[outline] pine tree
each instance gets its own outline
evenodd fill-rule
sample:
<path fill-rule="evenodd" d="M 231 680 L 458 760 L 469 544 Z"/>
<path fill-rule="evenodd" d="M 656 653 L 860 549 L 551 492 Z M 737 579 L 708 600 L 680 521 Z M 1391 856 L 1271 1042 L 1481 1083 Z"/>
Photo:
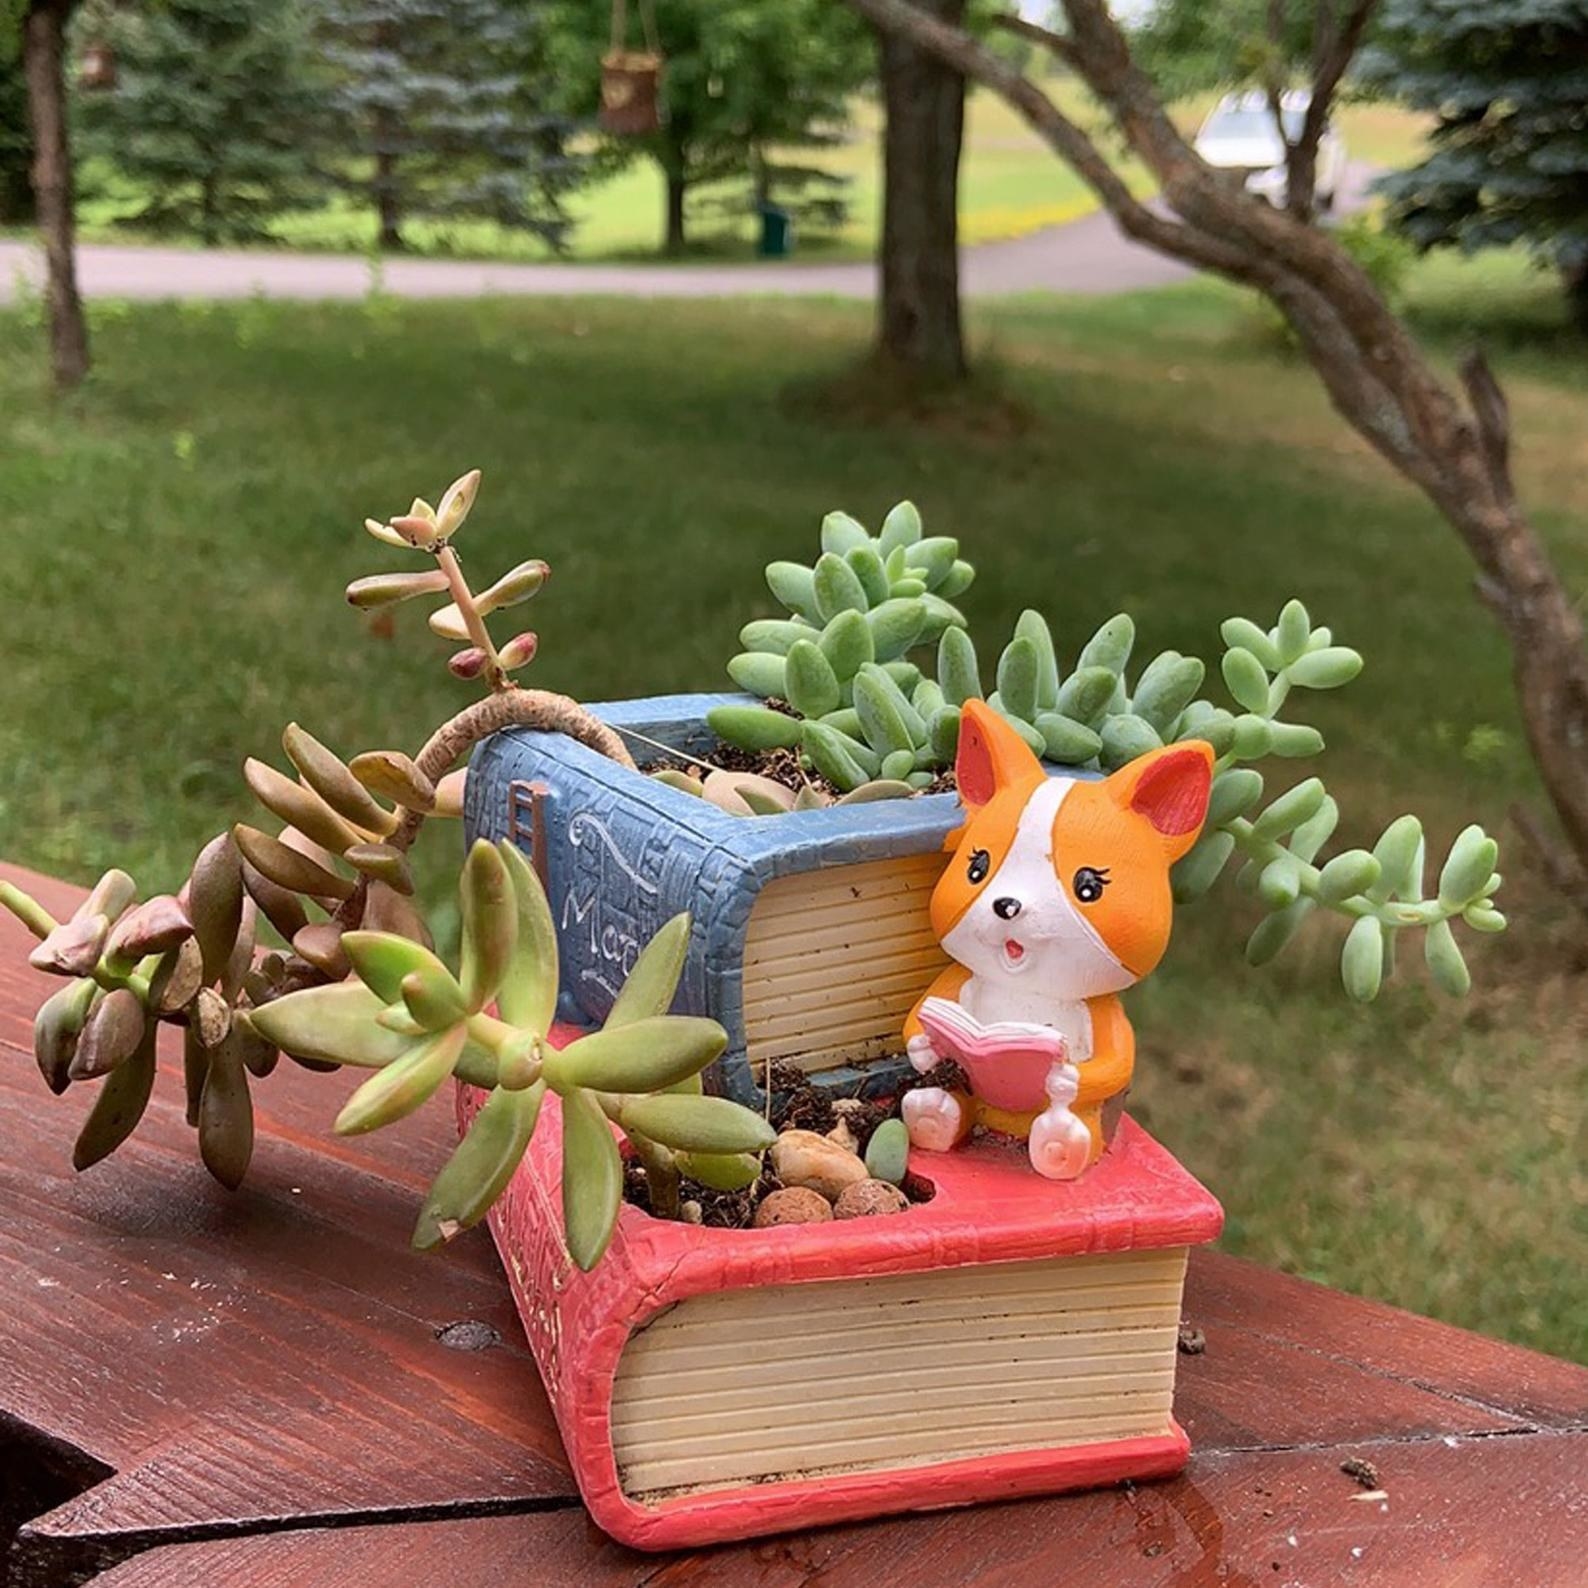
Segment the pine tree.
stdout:
<path fill-rule="evenodd" d="M 537 17 L 527 0 L 321 0 L 321 26 L 336 79 L 332 94 L 337 156 L 348 185 L 367 193 L 379 220 L 380 247 L 402 248 L 402 225 L 409 218 L 482 218 L 534 233 L 559 247 L 569 226 L 560 199 L 580 178 L 582 167 L 564 148 L 571 124 L 547 108 L 543 45 Z"/>
<path fill-rule="evenodd" d="M 304 15 L 294 0 L 166 0 L 158 6 L 108 10 L 105 17 L 106 40 L 115 52 L 118 80 L 113 90 L 84 97 L 81 110 L 86 147 L 101 155 L 148 194 L 147 203 L 130 221 L 145 229 L 189 232 L 207 245 L 262 238 L 270 217 L 314 201 L 319 190 L 305 151 L 321 103 Z"/>
<path fill-rule="evenodd" d="M 20 40 L 14 37 L 9 43 L 0 36 L 0 224 L 11 225 L 31 221 L 33 214 L 30 168 L 32 153 L 32 141 L 28 127 L 25 82 L 20 55 Z"/>
<path fill-rule="evenodd" d="M 1393 222 L 1422 249 L 1453 245 L 1465 251 L 1524 243 L 1560 269 L 1576 319 L 1588 325 L 1588 0 L 1390 0 L 1379 45 L 1365 63 L 1369 83 L 1436 117 L 1427 159 L 1382 181 Z"/>

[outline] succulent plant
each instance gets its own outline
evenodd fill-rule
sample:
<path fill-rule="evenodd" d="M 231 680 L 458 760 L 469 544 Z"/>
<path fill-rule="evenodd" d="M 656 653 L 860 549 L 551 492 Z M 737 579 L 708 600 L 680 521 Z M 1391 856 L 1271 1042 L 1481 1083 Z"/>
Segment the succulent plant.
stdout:
<path fill-rule="evenodd" d="M 935 690 L 907 653 L 965 625 L 965 617 L 952 602 L 975 578 L 953 537 L 924 537 L 919 512 L 908 500 L 892 508 L 875 538 L 848 513 L 830 512 L 822 522 L 820 555 L 813 567 L 777 561 L 766 568 L 767 586 L 789 612 L 789 618 L 753 620 L 740 631 L 744 650 L 727 664 L 729 675 L 741 689 L 787 706 L 723 705 L 708 713 L 708 723 L 721 739 L 746 751 L 792 750 L 844 794 L 872 785 L 868 797 L 903 795 L 930 784 L 941 761 L 934 756 L 916 697 L 924 690 L 929 703 Z"/>
<path fill-rule="evenodd" d="M 424 552 L 435 559 L 435 569 L 417 573 L 384 573 L 360 578 L 349 585 L 346 593 L 349 603 L 365 611 L 444 592 L 451 596 L 450 603 L 434 610 L 428 619 L 431 630 L 444 639 L 464 646 L 449 659 L 449 669 L 461 679 L 484 678 L 494 691 L 512 687 L 509 675 L 526 665 L 536 654 L 539 640 L 531 630 L 518 633 L 497 648 L 484 621 L 491 613 L 521 604 L 537 594 L 549 577 L 549 566 L 541 560 L 522 561 L 482 592 L 471 592 L 451 544 L 474 506 L 482 475 L 474 469 L 451 484 L 436 507 L 417 497 L 406 514 L 385 521 L 366 519 L 365 530 L 384 545 Z"/>
<path fill-rule="evenodd" d="M 1341 979 L 1349 997 L 1370 1002 L 1394 967 L 1397 937 L 1410 928 L 1424 931 L 1423 953 L 1435 984 L 1452 996 L 1466 995 L 1471 977 L 1452 927 L 1458 919 L 1479 934 L 1502 932 L 1507 922 L 1493 901 L 1500 884 L 1497 842 L 1475 824 L 1462 829 L 1450 847 L 1431 897 L 1426 897 L 1426 847 L 1422 824 L 1413 814 L 1391 821 L 1371 850 L 1349 849 L 1320 862 L 1319 856 L 1338 824 L 1340 810 L 1320 779 L 1310 776 L 1264 803 L 1264 776 L 1249 764 L 1267 756 L 1308 757 L 1324 749 L 1323 735 L 1308 725 L 1279 719 L 1294 690 L 1339 688 L 1356 677 L 1364 664 L 1357 651 L 1334 644 L 1329 628 L 1313 626 L 1305 606 L 1293 599 L 1270 630 L 1241 617 L 1224 622 L 1221 672 L 1239 714 L 1198 701 L 1188 704 L 1175 726 L 1177 737 L 1203 737 L 1217 752 L 1208 821 L 1196 847 L 1177 864 L 1173 879 L 1176 898 L 1186 901 L 1205 895 L 1237 853 L 1245 860 L 1237 881 L 1268 910 L 1247 941 L 1246 958 L 1253 966 L 1267 963 L 1288 944 L 1307 917 L 1320 908 L 1352 921 L 1341 953 Z"/>
<path fill-rule="evenodd" d="M 489 1092 L 459 1145 L 430 1188 L 415 1228 L 414 1245 L 428 1250 L 478 1221 L 502 1192 L 533 1137 L 547 1090 L 561 1100 L 565 1231 L 571 1258 L 586 1271 L 600 1259 L 615 1227 L 622 1196 L 622 1158 L 607 1121 L 617 1124 L 646 1170 L 654 1204 L 673 1197 L 683 1176 L 714 1185 L 753 1182 L 773 1134 L 763 1117 L 725 1099 L 702 1095 L 699 1074 L 725 1048 L 726 1034 L 716 1021 L 668 1014 L 684 961 L 690 919 L 683 914 L 665 925 L 642 952 L 603 1028 L 556 1048 L 549 1040 L 558 990 L 558 956 L 552 914 L 538 877 L 516 846 L 481 839 L 467 856 L 461 886 L 462 960 L 455 974 L 431 951 L 407 937 L 376 931 L 349 932 L 341 939 L 356 978 L 285 994 L 242 1017 L 256 1037 L 297 1057 L 374 1071 L 343 1106 L 334 1127 L 339 1134 L 360 1134 L 408 1116 L 454 1076 Z"/>
<path fill-rule="evenodd" d="M 250 1082 L 270 1075 L 279 1050 L 251 1021 L 262 1009 L 306 989 L 342 983 L 355 967 L 356 945 L 373 936 L 427 955 L 431 939 L 413 903 L 407 853 L 429 817 L 462 815 L 464 771 L 454 769 L 475 743 L 500 728 L 518 723 L 567 732 L 631 768 L 633 761 L 618 737 L 567 697 L 519 688 L 508 675 L 534 652 L 533 635 L 520 635 L 497 650 L 484 623 L 489 612 L 524 601 L 546 581 L 544 563 L 522 563 L 480 596 L 472 593 L 450 544 L 474 505 L 480 477 L 475 470 L 453 483 L 434 510 L 421 500 L 388 525 L 367 519 L 365 527 L 383 543 L 422 550 L 437 562 L 426 573 L 374 575 L 349 587 L 349 601 L 366 608 L 445 591 L 454 599 L 430 619 L 442 637 L 471 639 L 480 663 L 452 670 L 482 679 L 490 692 L 439 727 L 414 759 L 397 750 L 371 750 L 345 761 L 298 724 L 289 724 L 281 741 L 292 774 L 250 757 L 243 778 L 259 802 L 283 824 L 276 833 L 242 822 L 205 845 L 178 893 L 137 902 L 137 885 L 124 871 L 107 871 L 69 921 L 60 922 L 14 885 L 0 883 L 0 900 L 40 939 L 30 962 L 66 980 L 35 1017 L 35 1052 L 46 1082 L 56 1093 L 77 1082 L 100 1082 L 100 1093 L 78 1137 L 73 1161 L 84 1170 L 116 1150 L 137 1127 L 152 1093 L 157 1025 L 165 1022 L 183 1030 L 187 1118 L 197 1132 L 201 1158 L 215 1177 L 233 1189 L 245 1175 L 254 1140 Z M 291 1056 L 310 1069 L 332 1070 L 338 1063 L 302 1049 Z M 278 934 L 286 951 L 262 950 L 260 919 Z M 426 1080 L 442 1060 L 434 1055 L 416 1070 Z"/>
<path fill-rule="evenodd" d="M 975 575 L 950 538 L 922 539 L 919 513 L 908 501 L 892 509 L 875 539 L 847 513 L 829 513 L 822 526 L 822 554 L 814 568 L 782 562 L 768 566 L 767 583 L 792 614 L 785 620 L 755 620 L 740 631 L 745 650 L 728 665 L 735 683 L 775 704 L 723 704 L 708 712 L 708 724 L 722 741 L 751 752 L 783 749 L 849 800 L 904 796 L 929 786 L 954 763 L 963 702 L 983 698 L 1051 765 L 1107 772 L 1152 749 L 1191 737 L 1211 743 L 1217 759 L 1209 818 L 1199 844 L 1175 868 L 1175 894 L 1186 902 L 1207 892 L 1237 852 L 1245 858 L 1240 881 L 1268 910 L 1247 941 L 1247 959 L 1260 966 L 1281 951 L 1307 917 L 1319 908 L 1350 919 L 1340 973 L 1351 998 L 1376 997 L 1402 930 L 1421 928 L 1429 970 L 1439 987 L 1460 996 L 1471 980 L 1452 927 L 1457 919 L 1478 933 L 1503 931 L 1505 918 L 1495 907 L 1497 845 L 1476 825 L 1464 830 L 1446 859 L 1434 897 L 1425 899 L 1422 825 L 1410 815 L 1390 824 L 1372 851 L 1354 850 L 1316 863 L 1338 820 L 1338 809 L 1319 778 L 1306 778 L 1258 810 L 1265 788 L 1256 760 L 1313 757 L 1325 747 L 1316 727 L 1280 717 L 1296 691 L 1338 688 L 1359 674 L 1363 660 L 1292 599 L 1271 628 L 1239 616 L 1223 623 L 1220 671 L 1231 707 L 1201 697 L 1207 670 L 1201 659 L 1163 650 L 1130 678 L 1136 626 L 1123 612 L 1103 622 L 1064 672 L 1049 625 L 1037 610 L 1023 611 L 996 664 L 993 693 L 984 697 L 980 663 L 962 614 L 945 599 L 963 593 Z M 816 782 L 797 794 L 752 774 L 708 769 L 703 781 L 672 770 L 655 775 L 741 815 L 773 815 L 828 802 Z M 930 642 L 936 633 L 935 677 L 925 677 L 909 653 Z"/>

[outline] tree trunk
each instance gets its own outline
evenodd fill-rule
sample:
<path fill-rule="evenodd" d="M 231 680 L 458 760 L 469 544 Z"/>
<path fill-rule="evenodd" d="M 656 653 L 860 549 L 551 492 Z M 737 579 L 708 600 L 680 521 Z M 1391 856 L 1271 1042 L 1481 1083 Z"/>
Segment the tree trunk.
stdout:
<path fill-rule="evenodd" d="M 686 248 L 685 203 L 688 185 L 687 180 L 681 173 L 669 170 L 665 174 L 666 189 L 665 200 L 665 230 L 664 251 L 669 255 L 682 255 Z"/>
<path fill-rule="evenodd" d="M 1566 298 L 1568 310 L 1575 326 L 1581 331 L 1588 335 L 1588 260 L 1578 260 L 1562 268 L 1562 283 Z"/>
<path fill-rule="evenodd" d="M 886 362 L 939 381 L 956 381 L 966 374 L 958 285 L 957 182 L 963 130 L 965 80 L 959 71 L 897 34 L 882 33 L 879 40 L 879 63 L 885 109 L 884 186 L 878 350 Z M 922 0 L 919 9 L 952 26 L 961 22 L 966 0 Z"/>
<path fill-rule="evenodd" d="M 64 67 L 65 31 L 74 0 L 33 0 L 24 21 L 24 49 L 30 123 L 34 142 L 33 183 L 38 223 L 46 254 L 46 291 L 53 376 L 57 389 L 68 390 L 82 381 L 90 367 L 88 335 L 76 276 L 73 177 L 67 120 Z"/>
<path fill-rule="evenodd" d="M 374 198 L 378 221 L 378 248 L 383 252 L 399 252 L 405 247 L 401 232 L 403 205 L 398 173 L 402 128 L 398 114 L 388 106 L 377 104 L 373 110 L 372 127 L 374 154 Z M 398 25 L 390 20 L 376 23 L 373 33 L 374 45 L 393 58 L 400 53 L 401 41 Z"/>
<path fill-rule="evenodd" d="M 402 209 L 397 178 L 398 156 L 386 143 L 390 118 L 384 113 L 376 113 L 375 195 L 378 223 L 378 247 L 383 251 L 397 252 L 403 250 L 404 242 L 401 233 Z"/>

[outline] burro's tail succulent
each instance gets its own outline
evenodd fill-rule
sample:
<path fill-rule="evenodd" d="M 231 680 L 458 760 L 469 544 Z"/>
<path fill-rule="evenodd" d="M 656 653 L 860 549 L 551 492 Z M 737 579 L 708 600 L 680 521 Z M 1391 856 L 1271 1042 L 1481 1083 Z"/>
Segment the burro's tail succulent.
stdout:
<path fill-rule="evenodd" d="M 291 992 L 247 1013 L 246 1024 L 255 1037 L 302 1059 L 373 1071 L 349 1098 L 334 1122 L 337 1133 L 360 1135 L 413 1113 L 454 1076 L 488 1093 L 459 1145 L 430 1188 L 414 1231 L 415 1246 L 433 1248 L 481 1219 L 505 1188 L 534 1135 L 548 1089 L 561 1100 L 564 1228 L 571 1257 L 584 1270 L 598 1262 L 615 1228 L 623 1193 L 623 1161 L 611 1125 L 622 1131 L 646 1173 L 654 1210 L 662 1213 L 684 1177 L 714 1186 L 749 1185 L 774 1134 L 764 1118 L 730 1101 L 701 1094 L 700 1072 L 724 1050 L 727 1035 L 715 1021 L 669 1014 L 688 943 L 689 918 L 681 915 L 665 925 L 644 949 L 602 1029 L 556 1047 L 550 1041 L 558 984 L 558 957 L 552 916 L 537 874 L 514 845 L 479 840 L 468 855 L 461 882 L 462 951 L 457 973 L 411 938 L 375 931 L 346 932 L 341 942 L 357 979 Z"/>

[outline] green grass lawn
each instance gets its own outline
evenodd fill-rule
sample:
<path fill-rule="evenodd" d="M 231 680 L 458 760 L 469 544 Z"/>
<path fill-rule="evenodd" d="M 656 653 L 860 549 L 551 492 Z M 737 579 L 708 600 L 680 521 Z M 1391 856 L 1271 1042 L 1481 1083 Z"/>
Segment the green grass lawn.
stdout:
<path fill-rule="evenodd" d="M 440 716 L 467 698 L 417 614 L 404 610 L 396 639 L 380 638 L 341 601 L 346 579 L 400 561 L 357 528 L 478 463 L 486 486 L 460 548 L 482 578 L 529 554 L 549 558 L 556 577 L 532 610 L 543 641 L 531 680 L 589 698 L 718 686 L 740 623 L 771 608 L 759 572 L 771 557 L 809 554 L 821 513 L 840 505 L 872 521 L 904 494 L 921 504 L 930 531 L 958 534 L 982 571 L 969 601 L 987 651 L 1026 603 L 1048 612 L 1068 653 L 1114 609 L 1134 611 L 1146 646 L 1210 651 L 1228 613 L 1272 614 L 1292 592 L 1370 658 L 1364 679 L 1317 709 L 1349 844 L 1407 808 L 1424 815 L 1437 853 L 1469 818 L 1503 833 L 1510 801 L 1536 797 L 1500 638 L 1471 595 L 1472 568 L 1450 531 L 1341 427 L 1304 366 L 1272 348 L 1235 294 L 1201 283 L 1154 296 L 976 309 L 973 331 L 996 386 L 983 424 L 969 402 L 916 423 L 848 424 L 809 393 L 864 345 L 864 307 L 782 302 L 643 304 L 585 301 L 95 308 L 98 373 L 83 393 L 56 408 L 46 402 L 37 328 L 24 316 L 0 317 L 0 495 L 6 708 L 0 715 L 0 854 L 82 880 L 126 862 L 149 888 L 174 885 L 198 841 L 250 809 L 236 774 L 245 754 L 274 755 L 280 725 L 293 716 L 345 753 L 387 744 L 413 749 Z M 1432 993 L 1415 964 L 1375 1007 L 1356 1010 L 1334 984 L 1339 930 L 1325 925 L 1262 973 L 1239 958 L 1252 911 L 1232 888 L 1183 915 L 1166 967 L 1135 995 L 1140 1113 L 1224 1199 L 1230 1250 L 1526 1343 L 1588 1359 L 1588 1222 L 1584 1219 L 1585 1001 L 1579 923 L 1562 914 L 1513 842 L 1504 860 L 1512 932 L 1475 950 L 1476 992 L 1464 1007 Z M 1588 590 L 1588 365 L 1551 322 L 1543 289 L 1498 352 L 1515 407 L 1521 484 L 1578 590 Z M 1415 309 L 1452 347 L 1474 303 L 1472 282 L 1418 281 Z M 451 845 L 433 837 L 428 884 L 439 889 Z M 327 1082 L 327 1122 L 345 1088 Z"/>
<path fill-rule="evenodd" d="M 968 245 L 1013 238 L 1087 214 L 1097 206 L 1088 189 L 1003 99 L 980 90 L 969 95 L 960 184 L 960 237 Z M 654 162 L 642 159 L 571 197 L 568 208 L 576 227 L 570 241 L 571 258 L 589 261 L 654 258 L 661 244 L 665 189 Z M 846 142 L 817 156 L 818 163 L 849 181 L 850 214 L 846 226 L 834 232 L 812 232 L 798 239 L 798 257 L 810 259 L 869 259 L 874 254 L 880 221 L 880 110 L 870 99 L 858 99 Z M 539 240 L 483 222 L 415 222 L 405 229 L 410 248 L 416 253 L 531 260 L 551 257 Z M 1338 120 L 1352 157 L 1383 165 L 1406 164 L 1420 146 L 1421 120 L 1393 106 L 1367 103 L 1342 107 Z M 317 251 L 368 252 L 374 248 L 375 224 L 368 210 L 341 198 L 321 209 L 288 214 L 274 221 L 272 231 L 283 245 Z M 79 213 L 83 237 L 97 241 L 129 240 L 132 235 L 117 219 L 137 213 L 143 197 L 102 167 L 91 167 Z M 692 227 L 691 259 L 750 259 L 754 254 L 755 222 L 711 216 Z M 1066 112 L 1110 139 L 1082 90 L 1060 77 L 1046 86 Z M 1204 95 L 1176 107 L 1180 124 L 1193 131 L 1212 101 Z M 1133 164 L 1126 173 L 1140 192 L 1152 185 Z"/>

